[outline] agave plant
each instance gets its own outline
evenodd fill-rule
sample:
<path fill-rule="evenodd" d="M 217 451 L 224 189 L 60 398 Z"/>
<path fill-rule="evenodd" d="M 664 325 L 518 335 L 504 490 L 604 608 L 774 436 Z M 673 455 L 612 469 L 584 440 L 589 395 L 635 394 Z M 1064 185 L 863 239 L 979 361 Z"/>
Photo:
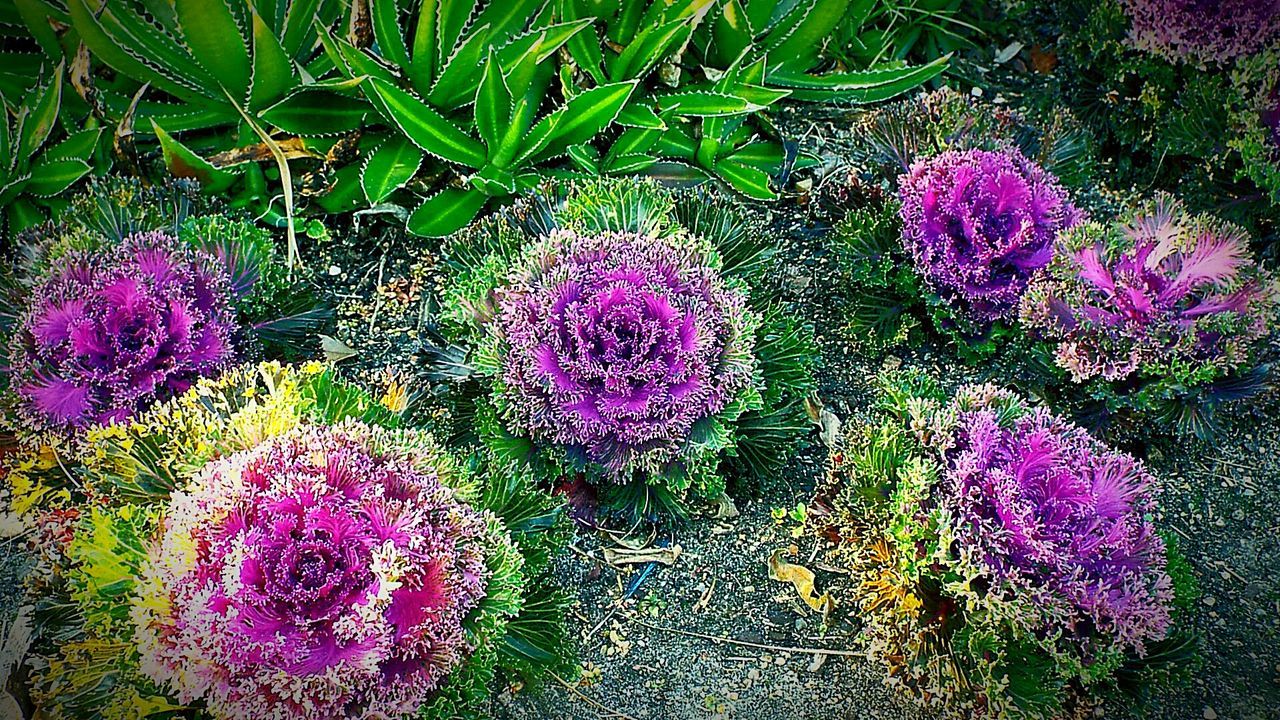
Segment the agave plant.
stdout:
<path fill-rule="evenodd" d="M 293 185 L 288 162 L 298 151 L 284 148 L 272 129 L 295 135 L 325 135 L 357 129 L 369 108 L 353 97 L 353 87 L 323 79 L 332 69 L 317 43 L 317 29 L 337 20 L 345 5 L 337 0 L 228 4 L 219 0 L 180 0 L 166 4 L 109 3 L 98 0 L 25 0 L 13 3 L 20 19 L 47 57 L 74 59 L 75 49 L 82 43 L 93 60 L 113 69 L 114 77 L 106 78 L 79 64 L 79 90 L 102 119 L 132 131 L 135 124 L 155 133 L 172 174 L 198 179 L 212 191 L 224 192 L 239 180 L 242 194 L 269 199 L 274 194 L 254 185 L 262 178 L 252 153 L 232 153 L 213 163 L 206 155 L 261 142 L 277 166 L 283 193 L 290 250 L 287 260 L 292 265 L 298 259 L 292 221 Z M 191 133 L 190 141 L 179 142 L 174 133 Z"/>
<path fill-rule="evenodd" d="M 407 228 L 417 234 L 443 236 L 469 223 L 491 199 L 534 188 L 545 178 L 537 167 L 589 141 L 614 121 L 634 90 L 635 82 L 610 83 L 584 91 L 562 86 L 560 103 L 550 111 L 542 106 L 556 75 L 555 54 L 591 21 L 552 23 L 546 0 L 507 3 L 435 2 L 424 0 L 406 8 L 394 1 L 372 5 L 372 27 L 378 54 L 363 51 L 341 38 L 323 37 L 330 58 L 350 79 L 361 82 L 363 92 L 387 123 L 411 141 L 370 155 L 361 173 L 366 189 L 386 175 L 406 181 L 415 173 L 425 154 L 466 169 L 461 184 L 442 188 L 410 214 Z"/>
<path fill-rule="evenodd" d="M 1194 216 L 1171 196 L 1161 196 L 1113 225 L 1089 223 L 1064 234 L 1054 260 L 1027 290 L 1020 311 L 1022 322 L 1048 340 L 1057 365 L 1106 405 L 1107 410 L 1150 411 L 1184 430 L 1207 436 L 1213 428 L 1211 411 L 1217 403 L 1246 395 L 1249 385 L 1257 391 L 1259 344 L 1273 326 L 1279 298 L 1275 277 L 1254 263 L 1248 252 L 1248 236 L 1240 229 L 1207 216 Z"/>
<path fill-rule="evenodd" d="M 4 116 L 0 126 L 0 206 L 5 210 L 0 225 L 0 233 L 12 237 L 47 218 L 50 211 L 65 204 L 56 197 L 91 172 L 90 163 L 102 132 L 101 128 L 86 128 L 61 137 L 54 144 L 49 141 L 59 129 L 59 111 L 62 105 L 64 71 L 60 64 L 47 79 L 39 82 L 19 99 L 0 95 Z"/>

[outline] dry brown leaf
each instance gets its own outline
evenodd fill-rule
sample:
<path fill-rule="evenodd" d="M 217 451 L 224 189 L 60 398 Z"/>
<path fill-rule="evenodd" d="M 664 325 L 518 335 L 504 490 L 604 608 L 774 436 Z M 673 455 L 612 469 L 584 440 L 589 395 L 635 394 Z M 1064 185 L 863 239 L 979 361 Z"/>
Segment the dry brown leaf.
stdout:
<path fill-rule="evenodd" d="M 820 439 L 827 448 L 834 448 L 841 438 L 842 423 L 839 417 L 826 408 L 821 399 L 816 395 L 811 395 L 804 400 L 804 406 L 807 414 L 812 422 L 818 426 Z"/>
<path fill-rule="evenodd" d="M 716 509 L 715 519 L 722 519 L 735 518 L 740 516 L 740 512 L 732 499 L 726 494 L 722 493 L 715 501 Z"/>
<path fill-rule="evenodd" d="M 775 581 L 791 583 L 800 597 L 808 607 L 822 615 L 825 623 L 834 605 L 828 592 L 818 596 L 815 591 L 815 574 L 805 567 L 787 562 L 782 556 L 792 553 L 790 549 L 779 549 L 770 557 L 768 567 L 769 578 Z"/>
<path fill-rule="evenodd" d="M 321 334 L 319 336 L 321 340 L 321 348 L 327 361 L 335 363 L 354 357 L 358 355 L 358 351 L 341 341 L 328 335 Z"/>
<path fill-rule="evenodd" d="M 605 561 L 609 564 L 614 566 L 655 562 L 669 567 L 674 564 L 682 552 L 682 548 L 678 544 L 667 548 L 628 549 L 624 548 L 607 548 L 603 549 Z"/>
<path fill-rule="evenodd" d="M 257 143 L 215 154 L 207 158 L 210 163 L 219 168 L 225 168 L 249 162 L 258 162 L 275 161 L 275 157 L 271 149 L 264 143 Z M 292 137 L 275 142 L 287 160 L 302 158 L 323 158 L 323 155 L 307 147 L 304 138 Z"/>

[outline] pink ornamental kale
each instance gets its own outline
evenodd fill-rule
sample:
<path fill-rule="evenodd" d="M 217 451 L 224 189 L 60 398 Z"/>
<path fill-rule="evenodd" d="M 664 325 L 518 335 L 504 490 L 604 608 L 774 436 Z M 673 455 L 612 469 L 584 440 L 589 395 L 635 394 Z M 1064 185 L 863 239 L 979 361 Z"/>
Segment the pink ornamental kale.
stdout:
<path fill-rule="evenodd" d="M 1137 47 L 1174 61 L 1189 59 L 1217 62 L 1226 62 L 1258 52 L 1280 37 L 1280 3 L 1275 0 L 1121 0 L 1125 10 L 1132 23 L 1129 37 Z"/>
<path fill-rule="evenodd" d="M 154 232 L 132 235 L 118 245 L 91 252 L 72 252 L 60 260 L 60 267 L 33 289 L 30 303 L 13 338 L 11 352 L 13 383 L 28 421 L 40 428 L 67 429 L 124 420 L 153 402 L 186 390 L 197 378 L 213 374 L 235 359 L 235 323 L 226 271 L 211 256 L 193 250 L 170 235 Z"/>
<path fill-rule="evenodd" d="M 187 491 L 174 494 L 167 511 L 162 542 L 152 553 L 134 613 L 144 672 L 172 689 L 183 703 L 203 699 L 215 717 L 239 720 L 266 718 L 399 718 L 414 712 L 471 652 L 462 622 L 484 597 L 489 576 L 485 561 L 486 519 L 440 482 L 433 470 L 420 468 L 410 451 L 386 450 L 387 440 L 365 425 L 351 424 L 334 428 L 307 427 L 207 466 Z"/>
<path fill-rule="evenodd" d="M 1016 150 L 992 151 L 976 150 L 950 151 L 916 162 L 900 180 L 904 244 L 926 282 L 950 302 L 959 303 L 976 322 L 989 322 L 1008 316 L 1016 307 L 1031 275 L 1050 262 L 1057 233 L 1079 222 L 1080 214 L 1056 179 Z"/>
<path fill-rule="evenodd" d="M 959 413 L 946 464 L 942 502 L 955 524 L 955 545 L 976 564 L 980 573 L 991 582 L 991 593 L 1028 598 L 1043 616 L 1042 627 L 1048 632 L 1065 627 L 1068 641 L 1085 642 L 1096 633 L 1140 654 L 1146 642 L 1164 638 L 1170 622 L 1171 582 L 1165 570 L 1163 543 L 1151 525 L 1153 480 L 1139 462 L 1129 455 L 1108 449 L 1081 429 L 1039 408 L 1011 421 L 1001 421 L 998 410 L 980 398 L 1001 392 L 987 386 L 968 389 L 979 400 Z"/>
<path fill-rule="evenodd" d="M 502 390 L 509 420 L 535 440 L 553 443 L 584 454 L 621 482 L 632 469 L 658 470 L 685 450 L 694 424 L 723 411 L 752 382 L 754 334 L 745 292 L 727 283 L 709 259 L 711 251 L 687 237 L 663 238 L 624 233 L 579 234 L 560 230 L 535 246 L 499 293 L 499 322 L 504 342 Z"/>
<path fill-rule="evenodd" d="M 1058 257 L 1027 293 L 1022 310 L 1024 321 L 1057 342 L 1057 362 L 1080 382 L 1099 375 L 1108 380 L 1121 380 L 1145 365 L 1181 361 L 1205 363 L 1227 372 L 1248 363 L 1253 345 L 1267 334 L 1277 306 L 1276 281 L 1254 264 L 1249 255 L 1247 235 L 1239 228 L 1207 218 L 1190 216 L 1177 201 L 1165 195 L 1148 208 L 1137 211 L 1126 226 L 1104 227 L 1090 223 L 1064 236 Z"/>

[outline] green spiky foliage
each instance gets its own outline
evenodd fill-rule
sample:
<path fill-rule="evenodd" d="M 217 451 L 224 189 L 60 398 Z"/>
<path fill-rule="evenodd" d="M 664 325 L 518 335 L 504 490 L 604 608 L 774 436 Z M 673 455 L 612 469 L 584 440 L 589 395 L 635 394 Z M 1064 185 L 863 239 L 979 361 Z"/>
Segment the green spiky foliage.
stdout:
<path fill-rule="evenodd" d="M 677 194 L 647 182 L 598 180 L 546 188 L 538 198 L 518 205 L 457 235 L 445 248 L 449 273 L 444 294 L 444 332 L 431 352 L 436 377 L 448 379 L 461 402 L 474 405 L 475 411 L 458 414 L 473 423 L 476 437 L 514 467 L 527 468 L 552 486 L 584 481 L 600 490 L 602 503 L 633 520 L 684 517 L 688 498 L 715 498 L 730 484 L 735 490 L 752 491 L 777 474 L 809 427 L 801 401 L 813 390 L 817 353 L 810 326 L 791 313 L 768 288 L 775 246 L 765 227 L 747 220 L 731 200 L 709 191 Z M 750 381 L 717 413 L 697 420 L 675 456 L 654 465 L 641 458 L 621 472 L 584 452 L 523 430 L 511 419 L 525 400 L 508 386 L 506 368 L 511 351 L 500 329 L 501 299 L 520 268 L 532 267 L 549 237 L 593 238 L 615 235 L 637 237 L 693 249 L 705 269 L 745 299 L 739 354 L 750 348 L 750 358 L 725 358 L 720 362 L 750 365 Z"/>
<path fill-rule="evenodd" d="M 1182 676 L 1195 655 L 1195 637 L 1176 628 L 1137 651 L 1108 639 L 1108 633 L 1050 612 L 1042 615 L 1045 585 L 1009 583 L 994 570 L 1004 560 L 972 545 L 967 528 L 972 521 L 953 494 L 951 462 L 972 412 L 988 413 L 996 426 L 1008 430 L 1039 411 L 1021 398 L 988 385 L 951 390 L 918 368 L 881 374 L 869 421 L 850 424 L 830 452 L 827 479 L 820 483 L 805 522 L 828 553 L 826 563 L 838 570 L 827 585 L 860 625 L 859 644 L 888 667 L 885 682 L 927 705 L 929 717 L 1032 719 L 1068 717 L 1112 699 L 1133 704 Z M 1162 559 L 1151 560 L 1158 574 L 1167 563 L 1173 591 L 1150 577 L 1159 603 L 1182 607 L 1194 601 L 1194 583 L 1185 581 L 1176 546 L 1167 545 Z M 1019 495 L 991 486 L 984 491 L 997 505 Z M 1031 476 L 1041 471 L 1030 459 L 1024 468 Z M 1014 527 L 1028 518 L 1002 517 Z M 1040 528 L 1047 538 L 1052 531 L 1052 520 Z M 1151 602 L 1150 597 L 1134 596 L 1135 603 Z M 1026 449 L 1005 448 L 1015 456 Z"/>
<path fill-rule="evenodd" d="M 535 489 L 532 476 L 497 470 L 484 452 L 459 460 L 435 441 L 429 432 L 403 428 L 401 415 L 319 363 L 295 367 L 268 363 L 244 366 L 157 407 L 128 423 L 92 431 L 86 450 L 75 454 L 49 447 L 23 455 L 9 465 L 13 488 L 12 507 L 32 523 L 39 561 L 27 584 L 37 609 L 38 637 L 31 661 L 32 695 L 48 717 L 127 720 L 159 714 L 175 718 L 209 718 L 201 704 L 183 704 L 143 673 L 135 634 L 133 607 L 151 601 L 139 581 L 162 523 L 171 491 L 185 489 L 208 462 L 245 451 L 304 427 L 350 424 L 373 427 L 387 447 L 411 448 L 416 463 L 431 469 L 459 499 L 483 513 L 492 542 L 486 552 L 489 577 L 484 597 L 462 624 L 473 653 L 449 674 L 417 716 L 433 720 L 485 717 L 489 695 L 502 682 L 536 683 L 549 672 L 572 673 L 570 644 L 563 624 L 568 600 L 551 579 L 551 562 L 567 541 L 569 529 L 556 499 Z"/>
<path fill-rule="evenodd" d="M 1277 229 L 1277 204 L 1253 155 L 1258 137 L 1246 129 L 1256 125 L 1256 117 L 1245 122 L 1255 98 L 1269 89 L 1259 86 L 1269 56 L 1271 69 L 1275 67 L 1275 50 L 1229 63 L 1185 61 L 1175 62 L 1135 48 L 1129 37 L 1130 22 L 1118 0 L 1057 0 L 1048 3 L 1014 2 L 1010 18 L 1036 31 L 1039 72 L 1029 72 L 1021 62 L 1008 64 L 1010 72 L 998 73 L 991 89 L 1008 94 L 1033 113 L 1055 113 L 1066 107 L 1087 129 L 1106 164 L 1107 183 L 1118 190 L 1143 192 L 1162 191 L 1176 192 L 1196 211 L 1211 211 L 1248 229 L 1268 255 L 1273 255 Z"/>

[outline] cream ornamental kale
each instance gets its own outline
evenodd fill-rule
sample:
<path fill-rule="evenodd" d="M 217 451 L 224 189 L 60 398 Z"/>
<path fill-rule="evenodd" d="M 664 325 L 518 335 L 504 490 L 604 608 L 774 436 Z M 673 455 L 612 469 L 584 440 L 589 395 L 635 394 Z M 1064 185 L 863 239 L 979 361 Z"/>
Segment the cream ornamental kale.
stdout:
<path fill-rule="evenodd" d="M 686 451 L 694 424 L 716 415 L 749 386 L 756 368 L 752 350 L 757 320 L 748 309 L 745 289 L 731 287 L 707 261 L 709 249 L 696 242 L 621 232 L 589 234 L 561 230 L 536 243 L 498 292 L 498 322 L 504 342 L 502 378 L 512 424 L 535 439 L 578 449 L 620 483 L 628 481 L 632 471 L 659 472 Z"/>
<path fill-rule="evenodd" d="M 1021 312 L 1024 322 L 1056 344 L 1056 361 L 1078 382 L 1098 376 L 1110 381 L 1122 380 L 1141 370 L 1183 362 L 1207 366 L 1219 377 L 1250 363 L 1254 346 L 1272 327 L 1278 299 L 1275 279 L 1251 260 L 1247 236 L 1241 229 L 1206 216 L 1192 216 L 1175 199 L 1165 196 L 1133 212 L 1125 223 L 1086 224 L 1064 236 L 1058 257 L 1026 294 Z"/>
<path fill-rule="evenodd" d="M 407 716 L 419 708 L 472 651 L 463 622 L 485 596 L 490 569 L 486 566 L 487 523 L 483 514 L 455 498 L 454 492 L 401 451 L 388 450 L 381 432 L 356 422 L 330 428 L 305 426 L 261 446 L 209 463 L 186 491 L 174 494 L 168 505 L 162 537 L 144 571 L 134 613 L 143 671 L 187 703 L 202 699 L 216 718 L 248 720 L 271 717 L 345 718 Z"/>
<path fill-rule="evenodd" d="M 1280 5 L 1270 0 L 1120 0 L 1131 21 L 1130 39 L 1137 47 L 1174 61 L 1191 60 L 1226 62 L 1257 52 L 1280 37 Z"/>
<path fill-rule="evenodd" d="M 1057 233 L 1079 222 L 1081 215 L 1054 177 L 1014 149 L 997 151 L 977 150 L 949 151 L 916 162 L 899 181 L 904 245 L 924 280 L 962 315 L 982 324 L 1008 317 L 1014 311 L 1032 274 L 1050 262 Z"/>
<path fill-rule="evenodd" d="M 19 397 L 20 411 L 35 428 L 64 430 L 125 420 L 154 402 L 186 390 L 198 378 L 215 373 L 235 360 L 237 327 L 227 272 L 216 259 L 161 231 L 133 234 L 118 244 L 91 251 L 70 251 L 32 291 L 10 346 L 11 383 Z"/>

